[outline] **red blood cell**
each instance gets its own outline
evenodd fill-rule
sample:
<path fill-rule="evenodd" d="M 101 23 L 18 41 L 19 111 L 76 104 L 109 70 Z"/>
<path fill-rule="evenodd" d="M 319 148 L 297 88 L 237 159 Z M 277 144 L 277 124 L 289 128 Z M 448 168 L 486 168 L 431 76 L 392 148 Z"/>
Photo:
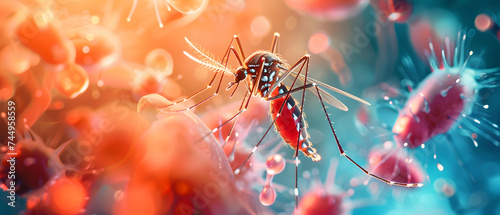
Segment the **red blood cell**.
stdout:
<path fill-rule="evenodd" d="M 422 183 L 424 179 L 424 172 L 421 166 L 417 163 L 418 162 L 405 152 L 403 148 L 384 149 L 378 148 L 373 148 L 369 155 L 369 160 L 370 168 L 371 172 L 377 175 L 392 181 L 398 182 L 411 183 Z"/>
<path fill-rule="evenodd" d="M 337 215 L 344 214 L 342 209 L 343 197 L 339 195 L 327 194 L 319 192 L 309 192 L 302 198 L 299 204 L 299 210 L 295 212 L 295 214 L 306 215 L 324 214 Z"/>
<path fill-rule="evenodd" d="M 52 64 L 62 64 L 74 62 L 75 56 L 75 51 L 74 47 L 69 39 L 65 37 L 59 26 L 52 21 L 47 20 L 49 15 L 45 14 L 40 15 L 30 16 L 18 27 L 16 33 L 17 37 L 20 42 L 31 50 L 39 55 L 46 62 Z"/>
<path fill-rule="evenodd" d="M 317 18 L 321 19 L 332 20 L 342 20 L 347 19 L 356 15 L 364 9 L 370 2 L 366 0 L 333 0 L 329 1 L 315 0 L 304 1 L 298 0 L 285 0 L 285 3 L 291 8 L 299 12 L 305 13 Z"/>
<path fill-rule="evenodd" d="M 49 155 L 39 147 L 33 147 L 33 144 L 27 145 L 21 141 L 17 145 L 17 155 L 12 156 L 5 154 L 2 159 L 0 169 L 0 180 L 2 184 L 8 188 L 10 187 L 11 179 L 9 179 L 9 173 L 11 165 L 15 165 L 14 173 L 15 177 L 13 181 L 15 182 L 15 191 L 17 195 L 22 195 L 37 190 L 46 185 L 52 176 L 51 169 L 49 166 Z"/>
<path fill-rule="evenodd" d="M 83 29 L 75 36 L 71 38 L 71 39 L 76 51 L 76 55 L 75 62 L 85 68 L 89 71 L 100 71 L 116 62 L 121 57 L 121 47 L 119 43 L 119 39 L 110 31 L 101 27 L 94 26 Z"/>
<path fill-rule="evenodd" d="M 378 4 L 380 12 L 384 16 L 390 21 L 394 22 L 403 23 L 408 21 L 411 16 L 413 12 L 413 6 L 411 2 L 407 0 L 378 0 Z"/>
<path fill-rule="evenodd" d="M 82 184 L 78 181 L 69 179 L 63 177 L 50 186 L 47 194 L 48 198 L 48 202 L 50 203 L 50 207 L 54 213 L 59 214 L 80 214 L 84 208 L 86 201 L 87 196 L 86 191 Z"/>
<path fill-rule="evenodd" d="M 441 70 L 436 70 L 420 83 L 418 87 L 411 94 L 397 120 L 393 128 L 393 132 L 396 133 L 395 138 L 397 144 L 401 146 L 406 146 L 413 148 L 420 146 L 436 135 L 447 133 L 461 115 L 468 102 L 460 97 L 472 98 L 474 94 L 473 88 L 460 82 L 457 85 L 457 80 L 461 78 L 461 74 L 449 74 L 445 71 Z"/>
<path fill-rule="evenodd" d="M 59 158 L 59 153 L 67 144 L 62 144 L 59 148 L 55 149 L 47 147 L 40 137 L 31 130 L 29 139 L 18 139 L 13 152 L 9 147 L 8 152 L 2 155 L 2 160 L 0 164 L 0 175 L 1 187 L 4 189 L 8 189 L 11 185 L 11 181 L 15 181 L 15 185 L 16 194 L 26 197 L 29 196 L 37 196 L 45 191 L 48 186 L 56 179 L 62 176 L 69 168 L 62 163 Z M 11 170 L 11 165 L 15 165 L 15 169 Z M 15 175 L 14 179 L 9 175 Z M 11 161 L 15 159 L 15 163 Z"/>
<path fill-rule="evenodd" d="M 86 90 L 89 84 L 89 78 L 87 72 L 79 65 L 74 63 L 70 63 L 65 66 L 65 68 L 55 74 L 55 84 L 54 82 L 55 87 L 60 93 L 69 98 L 75 98 Z"/>

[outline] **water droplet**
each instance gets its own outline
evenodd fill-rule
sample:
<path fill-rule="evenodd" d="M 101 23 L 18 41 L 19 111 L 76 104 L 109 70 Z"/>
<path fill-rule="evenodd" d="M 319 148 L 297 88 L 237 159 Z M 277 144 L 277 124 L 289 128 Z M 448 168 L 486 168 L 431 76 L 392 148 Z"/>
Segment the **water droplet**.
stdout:
<path fill-rule="evenodd" d="M 262 204 L 266 206 L 268 206 L 274 203 L 276 198 L 276 192 L 274 188 L 270 185 L 264 187 L 259 196 L 259 199 Z"/>
<path fill-rule="evenodd" d="M 266 161 L 266 167 L 267 173 L 271 175 L 275 175 L 281 173 L 284 169 L 286 164 L 285 161 L 281 155 L 277 154 L 276 154 L 268 157 L 268 158 Z"/>

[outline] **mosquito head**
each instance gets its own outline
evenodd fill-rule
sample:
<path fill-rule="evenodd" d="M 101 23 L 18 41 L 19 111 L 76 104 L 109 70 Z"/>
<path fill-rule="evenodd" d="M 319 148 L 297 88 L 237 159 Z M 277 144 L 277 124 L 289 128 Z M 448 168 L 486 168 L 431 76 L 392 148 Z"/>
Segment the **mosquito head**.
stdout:
<path fill-rule="evenodd" d="M 246 69 L 243 67 L 239 67 L 234 74 L 235 77 L 233 82 L 230 82 L 228 87 L 225 89 L 228 90 L 234 86 L 234 85 L 238 86 L 240 82 L 241 81 L 245 80 L 247 75 Z"/>
<path fill-rule="evenodd" d="M 246 79 L 247 74 L 247 70 L 243 67 L 239 67 L 236 72 L 235 77 L 235 81 L 233 82 L 238 83 L 241 81 Z"/>

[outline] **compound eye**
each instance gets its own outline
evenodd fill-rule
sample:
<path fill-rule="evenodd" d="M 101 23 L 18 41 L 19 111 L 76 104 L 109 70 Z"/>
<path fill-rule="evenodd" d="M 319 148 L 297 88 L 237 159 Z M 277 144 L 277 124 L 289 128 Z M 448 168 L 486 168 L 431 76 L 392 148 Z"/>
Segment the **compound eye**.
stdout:
<path fill-rule="evenodd" d="M 242 80 L 244 80 L 246 78 L 246 74 L 244 70 L 241 69 L 237 71 L 236 78 L 241 81 Z"/>

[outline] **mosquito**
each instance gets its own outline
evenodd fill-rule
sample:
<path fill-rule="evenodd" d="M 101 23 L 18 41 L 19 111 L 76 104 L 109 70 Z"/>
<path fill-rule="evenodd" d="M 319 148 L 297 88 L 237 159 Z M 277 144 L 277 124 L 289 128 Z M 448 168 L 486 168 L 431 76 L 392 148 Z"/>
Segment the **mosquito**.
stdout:
<path fill-rule="evenodd" d="M 334 138 L 340 154 L 345 157 L 367 175 L 390 185 L 409 187 L 422 187 L 422 183 L 408 183 L 392 181 L 369 172 L 346 154 L 339 141 L 331 122 L 330 117 L 326 109 L 325 102 L 343 111 L 349 110 L 343 103 L 322 88 L 325 88 L 370 106 L 369 103 L 353 95 L 314 79 L 308 76 L 310 55 L 306 54 L 291 66 L 277 53 L 280 34 L 275 32 L 270 51 L 256 51 L 246 59 L 239 37 L 234 35 L 221 61 L 217 62 L 211 53 L 202 49 L 185 38 L 188 44 L 199 57 L 195 57 L 184 50 L 185 55 L 200 64 L 214 71 L 215 73 L 206 87 L 181 100 L 159 108 L 171 112 L 178 112 L 192 109 L 218 95 L 224 75 L 234 76 L 234 81 L 230 82 L 226 90 L 227 91 L 234 87 L 233 95 L 240 84 L 244 84 L 246 89 L 238 112 L 207 135 L 211 135 L 228 123 L 235 120 L 226 140 L 230 137 L 238 117 L 247 110 L 251 98 L 259 96 L 265 100 L 270 102 L 272 122 L 260 140 L 254 147 L 244 162 L 233 173 L 237 175 L 262 142 L 270 130 L 274 126 L 283 140 L 295 150 L 295 187 L 294 192 L 296 209 L 298 205 L 298 179 L 299 151 L 314 161 L 322 160 L 320 156 L 309 140 L 310 136 L 306 130 L 307 124 L 304 118 L 304 100 L 306 89 L 318 97 Z M 180 109 L 173 109 L 172 107 L 194 97 L 211 88 L 220 73 L 216 90 L 212 95 L 189 107 Z M 232 52 L 240 66 L 235 70 L 231 70 L 227 65 Z M 292 97 L 292 93 L 301 92 L 300 104 Z M 294 79 L 289 88 L 282 82 L 289 77 Z M 238 49 L 232 45 L 235 41 Z"/>

